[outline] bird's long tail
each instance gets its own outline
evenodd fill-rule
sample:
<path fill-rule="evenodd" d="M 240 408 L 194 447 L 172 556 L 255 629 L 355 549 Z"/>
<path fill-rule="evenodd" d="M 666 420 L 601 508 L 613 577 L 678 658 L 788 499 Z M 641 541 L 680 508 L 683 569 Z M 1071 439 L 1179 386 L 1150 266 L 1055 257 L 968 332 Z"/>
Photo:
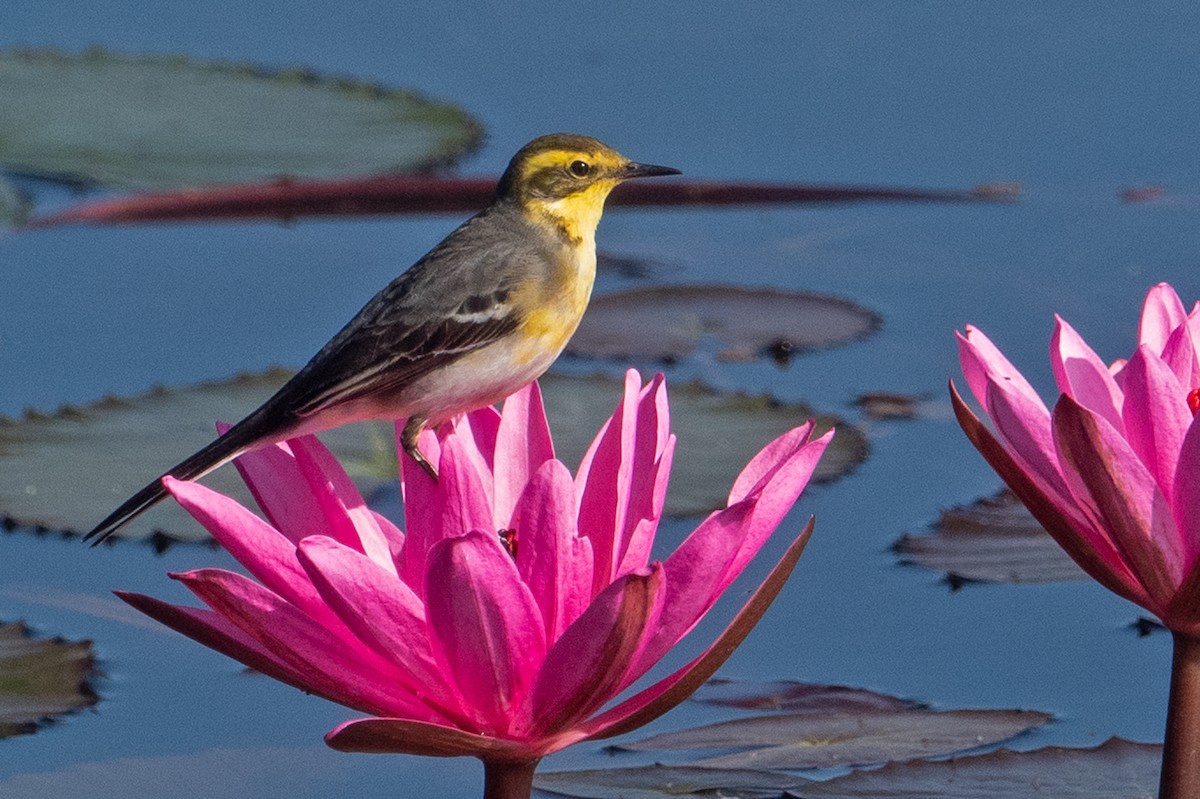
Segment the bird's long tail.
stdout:
<path fill-rule="evenodd" d="M 93 546 L 98 545 L 131 520 L 167 496 L 162 482 L 164 477 L 170 476 L 183 480 L 199 479 L 248 449 L 261 437 L 261 428 L 251 422 L 253 415 L 233 427 L 205 447 L 178 464 L 134 494 L 84 536 L 84 541 L 92 541 Z"/>

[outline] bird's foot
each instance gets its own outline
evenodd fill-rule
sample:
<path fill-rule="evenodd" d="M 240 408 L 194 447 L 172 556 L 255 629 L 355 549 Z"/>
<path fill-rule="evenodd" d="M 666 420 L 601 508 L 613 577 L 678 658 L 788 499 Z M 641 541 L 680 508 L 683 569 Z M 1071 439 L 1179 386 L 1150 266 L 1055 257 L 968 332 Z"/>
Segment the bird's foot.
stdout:
<path fill-rule="evenodd" d="M 404 452 L 418 464 L 434 481 L 438 480 L 438 470 L 424 455 L 419 449 L 417 441 L 420 433 L 426 425 L 426 420 L 419 417 L 410 417 L 406 423 L 401 435 L 401 444 Z"/>

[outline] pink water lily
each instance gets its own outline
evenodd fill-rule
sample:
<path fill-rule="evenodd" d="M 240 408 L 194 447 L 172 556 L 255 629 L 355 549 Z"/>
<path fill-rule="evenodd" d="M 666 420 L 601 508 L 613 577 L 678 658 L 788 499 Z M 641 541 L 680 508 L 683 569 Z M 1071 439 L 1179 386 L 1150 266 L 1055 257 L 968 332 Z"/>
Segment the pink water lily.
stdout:
<path fill-rule="evenodd" d="M 1026 380 L 982 332 L 972 327 L 958 335 L 961 365 L 969 387 L 992 421 L 995 434 L 985 429 L 955 395 L 963 425 L 974 443 L 1075 561 L 1104 586 L 1151 611 L 1173 630 L 1200 635 L 1200 438 L 1200 426 L 1194 423 L 1197 389 L 1200 384 L 1200 305 L 1188 314 L 1172 287 L 1161 283 L 1150 291 L 1144 304 L 1137 346 L 1130 358 L 1107 365 L 1066 321 L 1057 317 L 1051 344 L 1051 362 L 1061 395 L 1051 412 Z"/>
<path fill-rule="evenodd" d="M 970 326 L 958 336 L 961 366 L 967 383 L 993 424 L 990 431 L 968 408 L 951 386 L 956 414 L 970 440 L 1066 552 L 1092 577 L 1114 592 L 1153 612 L 1174 634 L 1175 654 L 1162 797 L 1187 796 L 1200 781 L 1200 423 L 1200 303 L 1187 311 L 1174 289 L 1163 282 L 1150 290 L 1144 302 L 1136 348 L 1129 358 L 1107 364 L 1064 319 L 1057 318 L 1051 344 L 1051 364 L 1061 395 L 1050 411 L 1028 382 L 982 332 Z"/>
<path fill-rule="evenodd" d="M 601 429 L 574 475 L 555 456 L 536 383 L 507 399 L 501 412 L 486 407 L 423 435 L 420 448 L 440 472 L 436 482 L 407 458 L 401 464 L 405 531 L 368 508 L 336 461 L 312 436 L 247 453 L 237 463 L 267 520 L 199 484 L 167 480 L 170 493 L 241 562 L 251 577 L 216 568 L 173 574 L 208 607 L 174 606 L 143 594 L 119 593 L 127 602 L 177 630 L 282 681 L 370 715 L 344 723 L 325 736 L 329 746 L 346 751 L 478 756 L 485 762 L 489 796 L 528 795 L 534 764 L 544 755 L 581 740 L 611 736 L 644 724 L 684 699 L 728 657 L 781 589 L 811 531 L 811 522 L 719 639 L 691 662 L 615 705 L 611 701 L 655 665 L 691 629 L 750 561 L 796 501 L 833 433 L 813 439 L 811 421 L 770 442 L 737 476 L 724 509 L 711 514 L 663 561 L 650 561 L 675 444 L 669 429 L 666 390 L 661 374 L 643 387 L 636 372 L 629 371 L 617 410 Z"/>

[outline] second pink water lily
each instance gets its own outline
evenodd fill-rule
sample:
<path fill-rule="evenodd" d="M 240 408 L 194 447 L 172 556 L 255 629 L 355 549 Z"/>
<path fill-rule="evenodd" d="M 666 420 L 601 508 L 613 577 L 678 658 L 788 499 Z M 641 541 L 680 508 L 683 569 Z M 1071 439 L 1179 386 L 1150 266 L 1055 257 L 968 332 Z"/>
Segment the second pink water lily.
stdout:
<path fill-rule="evenodd" d="M 961 365 L 968 384 L 994 424 L 994 435 L 954 395 L 959 419 L 971 440 L 1060 544 L 1094 578 L 1113 591 L 1150 610 L 1172 630 L 1200 636 L 1200 425 L 1194 420 L 1200 403 L 1200 305 L 1187 311 L 1174 290 L 1165 283 L 1149 291 L 1143 306 L 1136 348 L 1129 358 L 1106 364 L 1067 322 L 1057 317 L 1051 344 L 1051 363 L 1061 395 L 1051 412 L 1028 382 L 982 332 L 970 326 L 959 338 Z"/>
<path fill-rule="evenodd" d="M 676 440 L 669 430 L 666 388 L 660 375 L 644 387 L 634 371 L 627 373 L 622 401 L 595 438 L 574 475 L 556 458 L 536 383 L 507 399 L 502 412 L 484 408 L 424 436 L 419 445 L 440 473 L 436 482 L 407 459 L 401 466 L 406 514 L 404 531 L 367 507 L 340 467 L 314 437 L 301 438 L 246 454 L 237 462 L 267 520 L 197 483 L 167 481 L 171 494 L 245 566 L 251 577 L 215 568 L 174 575 L 208 607 L 175 606 L 141 594 L 121 594 L 128 602 L 181 632 L 290 684 L 366 713 L 370 718 L 348 721 L 326 736 L 331 747 L 351 751 L 477 756 L 489 764 L 523 764 L 519 781 L 529 777 L 538 758 L 577 741 L 615 734 L 644 723 L 686 698 L 732 652 L 779 591 L 807 539 L 811 524 L 724 634 L 695 660 L 614 706 L 604 707 L 650 669 L 690 631 L 759 550 L 802 492 L 833 432 L 813 440 L 810 422 L 769 443 L 736 477 L 725 508 L 710 515 L 665 560 L 650 560 Z"/>

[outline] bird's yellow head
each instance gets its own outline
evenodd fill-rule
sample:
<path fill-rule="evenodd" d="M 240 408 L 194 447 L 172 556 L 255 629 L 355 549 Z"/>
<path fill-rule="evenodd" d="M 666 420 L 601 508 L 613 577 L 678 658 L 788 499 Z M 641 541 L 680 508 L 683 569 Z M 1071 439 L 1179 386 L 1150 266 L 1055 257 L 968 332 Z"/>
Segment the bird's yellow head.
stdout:
<path fill-rule="evenodd" d="M 557 226 L 568 239 L 577 240 L 593 235 L 602 213 L 604 201 L 615 186 L 627 179 L 680 173 L 677 169 L 633 162 L 594 138 L 572 134 L 552 134 L 537 138 L 526 145 L 514 156 L 499 183 L 498 196 L 516 201 L 529 216 Z"/>

